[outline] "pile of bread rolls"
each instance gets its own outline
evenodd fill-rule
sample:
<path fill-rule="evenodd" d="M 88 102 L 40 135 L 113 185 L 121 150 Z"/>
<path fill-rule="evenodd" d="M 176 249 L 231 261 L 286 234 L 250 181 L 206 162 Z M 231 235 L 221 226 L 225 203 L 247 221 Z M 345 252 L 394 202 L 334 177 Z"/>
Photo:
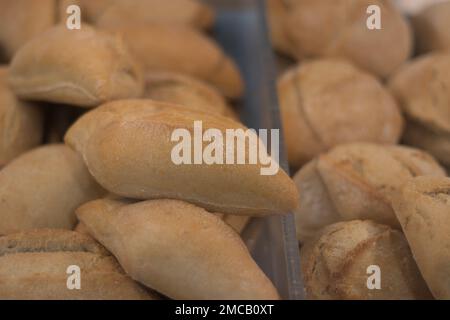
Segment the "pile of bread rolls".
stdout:
<path fill-rule="evenodd" d="M 283 59 L 284 70 L 288 56 L 292 65 L 280 75 L 278 83 L 279 99 L 290 166 L 297 172 L 294 177 L 300 196 L 295 214 L 305 292 L 308 299 L 450 299 L 450 181 L 446 171 L 450 166 L 450 1 L 304 0 L 268 0 L 268 8 L 273 46 Z M 366 24 L 373 5 L 379 6 L 381 14 L 381 30 L 370 30 Z"/>
<path fill-rule="evenodd" d="M 288 213 L 298 205 L 298 194 L 293 180 L 282 170 L 272 176 L 260 176 L 261 165 L 175 165 L 171 159 L 171 135 L 174 129 L 193 131 L 194 121 L 202 121 L 204 130 L 214 128 L 224 133 L 226 129 L 247 129 L 239 121 L 231 102 L 242 95 L 244 86 L 237 66 L 206 32 L 214 22 L 214 12 L 210 7 L 196 0 L 68 0 L 0 0 L 0 50 L 4 63 L 0 71 L 0 299 L 280 299 L 278 291 L 252 258 L 239 233 L 250 217 Z M 68 30 L 65 23 L 67 5 L 79 5 L 83 18 L 81 29 Z M 80 268 L 81 288 L 68 288 L 69 266 Z"/>

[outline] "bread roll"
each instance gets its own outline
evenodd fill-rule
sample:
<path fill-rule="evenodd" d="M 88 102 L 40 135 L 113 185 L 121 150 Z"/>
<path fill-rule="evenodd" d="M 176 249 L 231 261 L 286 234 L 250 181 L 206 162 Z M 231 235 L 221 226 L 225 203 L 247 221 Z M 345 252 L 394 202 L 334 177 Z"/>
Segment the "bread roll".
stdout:
<path fill-rule="evenodd" d="M 450 185 L 450 179 L 439 177 L 418 177 L 407 182 L 399 195 L 395 198 L 393 203 L 396 215 L 399 220 L 421 272 L 435 298 L 440 299 L 450 299 Z"/>
<path fill-rule="evenodd" d="M 17 158 L 0 171 L 0 222 L 0 235 L 38 228 L 57 228 L 72 229 L 76 222 L 75 209 L 85 202 L 101 197 L 104 192 L 90 176 L 80 156 L 64 145 L 47 145 L 27 152 Z"/>
<path fill-rule="evenodd" d="M 389 86 L 401 105 L 408 121 L 404 137 L 405 143 L 427 150 L 445 165 L 450 165 L 450 90 L 450 54 L 440 53 L 434 53 L 420 57 L 404 66 L 390 81 Z"/>
<path fill-rule="evenodd" d="M 445 2 L 443 3 L 436 4 L 428 8 L 418 15 L 413 20 L 413 24 L 416 36 L 417 47 L 419 52 L 426 52 L 440 50 L 450 50 L 450 2 Z"/>
<path fill-rule="evenodd" d="M 214 22 L 214 13 L 212 9 L 201 1 L 195 0 L 131 0 L 117 0 L 115 1 L 109 1 L 110 5 L 106 7 L 104 11 L 100 14 L 96 20 L 96 24 L 100 26 L 115 26 L 127 23 L 131 17 L 134 22 L 143 23 L 153 23 L 176 24 L 187 25 L 202 29 L 210 28 Z M 84 2 L 92 2 L 94 1 L 88 0 Z"/>
<path fill-rule="evenodd" d="M 299 206 L 295 212 L 298 239 L 302 242 L 311 237 L 321 228 L 329 224 L 344 220 L 363 219 L 369 219 L 396 228 L 400 227 L 391 205 L 392 198 L 399 190 L 404 182 L 412 177 L 423 175 L 445 176 L 445 172 L 431 156 L 419 150 L 398 146 L 382 146 L 371 144 L 350 144 L 337 147 L 313 160 L 305 166 L 295 175 L 294 179 L 300 194 Z"/>
<path fill-rule="evenodd" d="M 157 294 L 151 294 L 124 274 L 114 258 L 101 246 L 88 236 L 65 230 L 51 230 L 41 229 L 0 237 L 0 299 L 17 299 L 58 300 L 75 299 L 90 300 L 157 299 Z M 69 290 L 67 286 L 69 275 L 67 269 L 74 264 L 80 268 L 80 289 Z"/>
<path fill-rule="evenodd" d="M 196 77 L 210 83 L 218 88 L 226 97 L 237 98 L 241 96 L 243 91 L 243 83 L 239 71 L 234 63 L 212 39 L 191 28 L 183 26 L 156 24 L 130 24 L 105 28 L 113 33 L 120 33 L 129 45 L 132 52 L 141 63 L 147 73 L 156 72 L 172 72 L 185 74 Z"/>
<path fill-rule="evenodd" d="M 361 68 L 381 77 L 387 77 L 407 60 L 411 54 L 412 44 L 412 35 L 408 22 L 389 1 L 377 0 L 299 0 L 295 1 L 277 0 L 270 0 L 269 11 L 272 30 L 273 42 L 277 49 L 299 60 L 310 57 L 341 57 L 352 61 Z M 381 30 L 372 30 L 367 27 L 367 21 L 370 16 L 367 12 L 368 6 L 377 5 L 381 10 Z"/>
<path fill-rule="evenodd" d="M 86 226 L 90 234 L 99 241 L 114 254 L 125 271 L 134 279 L 173 299 L 209 299 L 213 300 L 232 299 L 279 299 L 278 293 L 270 281 L 252 259 L 245 245 L 237 234 L 219 218 L 196 206 L 177 200 L 153 200 L 128 205 L 118 201 L 104 199 L 88 203 L 77 210 L 77 216 Z"/>
<path fill-rule="evenodd" d="M 281 112 L 290 166 L 299 167 L 317 155 L 339 144 L 351 142 L 362 142 L 395 143 L 399 140 L 403 126 L 403 121 L 398 106 L 388 91 L 372 76 L 358 69 L 349 63 L 342 60 L 328 59 L 306 62 L 287 72 L 280 78 L 278 86 Z"/>
<path fill-rule="evenodd" d="M 0 167 L 5 165 L 19 155 L 24 152 L 36 146 L 42 142 L 43 130 L 43 119 L 41 111 L 37 106 L 21 101 L 13 94 L 7 83 L 7 67 L 0 67 L 0 158 Z"/>
<path fill-rule="evenodd" d="M 125 47 L 120 38 L 111 36 L 97 31 L 84 23 L 81 30 L 69 30 L 63 25 L 57 26 L 38 36 L 21 48 L 12 61 L 9 79 L 14 92 L 20 97 L 26 99 L 70 104 L 85 107 L 93 107 L 110 100 L 122 98 L 139 97 L 143 91 L 143 81 L 139 69 Z"/>
<path fill-rule="evenodd" d="M 302 272 L 308 299 L 335 300 L 394 300 L 417 299 L 432 299 L 431 295 L 418 269 L 404 236 L 400 231 L 394 230 L 387 226 L 368 221 L 354 220 L 354 221 L 337 223 L 324 228 L 317 237 L 306 244 L 301 250 Z M 379 266 L 381 289 L 368 289 L 368 283 L 372 284 L 370 276 L 375 275 L 370 266 Z"/>
<path fill-rule="evenodd" d="M 117 195 L 128 198 L 143 199 L 167 198 L 184 200 L 198 205 L 212 211 L 232 214 L 259 215 L 287 213 L 297 206 L 297 193 L 294 183 L 281 168 L 275 175 L 261 175 L 262 164 L 259 160 L 257 164 L 204 164 L 193 164 L 193 157 L 190 164 L 175 164 L 172 157 L 175 147 L 181 143 L 170 140 L 175 129 L 186 129 L 194 140 L 194 121 L 202 121 L 203 132 L 210 128 L 218 129 L 225 138 L 225 129 L 238 129 L 247 130 L 244 126 L 228 118 L 206 113 L 194 112 L 178 106 L 156 102 L 151 100 L 123 100 L 106 104 L 88 113 L 78 120 L 69 130 L 65 138 L 66 143 L 81 154 L 90 172 L 105 189 Z M 187 139 L 185 144 L 190 145 L 193 155 L 197 149 Z M 250 140 L 258 141 L 254 133 L 250 133 Z M 234 143 L 234 155 L 238 154 L 238 144 Z M 221 153 L 226 156 L 226 141 Z M 250 153 L 245 150 L 246 160 Z"/>
<path fill-rule="evenodd" d="M 67 5 L 78 4 L 78 0 L 13 0 L 0 0 L 0 55 L 8 61 L 10 60 L 20 47 L 33 38 L 51 27 L 60 21 L 64 21 L 67 16 L 66 11 Z"/>
<path fill-rule="evenodd" d="M 181 105 L 197 111 L 208 112 L 228 116 L 232 118 L 237 117 L 232 109 L 217 89 L 208 84 L 194 78 L 180 74 L 166 73 L 151 73 L 146 75 L 146 85 L 143 97 L 144 98 Z"/>

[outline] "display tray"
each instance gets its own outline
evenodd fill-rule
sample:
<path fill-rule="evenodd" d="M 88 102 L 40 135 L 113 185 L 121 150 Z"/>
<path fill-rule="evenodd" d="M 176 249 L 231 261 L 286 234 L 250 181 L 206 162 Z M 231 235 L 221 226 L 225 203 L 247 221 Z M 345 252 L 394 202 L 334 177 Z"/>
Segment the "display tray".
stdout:
<path fill-rule="evenodd" d="M 284 148 L 276 87 L 276 72 L 274 56 L 269 39 L 267 21 L 265 15 L 265 0 L 210 0 L 205 2 L 213 5 L 217 12 L 216 23 L 212 33 L 215 38 L 229 55 L 233 57 L 240 69 L 246 85 L 245 94 L 241 101 L 237 102 L 240 113 L 241 119 L 247 127 L 255 129 L 280 129 L 280 166 L 289 173 Z M 252 219 L 243 232 L 242 236 L 256 262 L 273 282 L 283 299 L 304 299 L 303 287 L 301 281 L 298 244 L 296 238 L 294 218 L 293 214 Z"/>

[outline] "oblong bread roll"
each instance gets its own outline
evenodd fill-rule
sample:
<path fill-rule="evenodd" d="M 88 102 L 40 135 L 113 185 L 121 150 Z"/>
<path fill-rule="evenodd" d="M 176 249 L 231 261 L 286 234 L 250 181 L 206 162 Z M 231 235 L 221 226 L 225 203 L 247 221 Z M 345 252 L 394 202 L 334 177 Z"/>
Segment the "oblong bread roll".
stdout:
<path fill-rule="evenodd" d="M 58 103 L 64 103 L 84 107 L 93 107 L 110 100 L 137 97 L 142 94 L 144 84 L 140 69 L 128 52 L 127 48 L 120 37 L 114 37 L 102 32 L 98 31 L 86 24 L 79 30 L 68 30 L 65 25 L 58 25 L 39 35 L 22 47 L 17 53 L 11 63 L 9 81 L 13 90 L 20 98 Z"/>
<path fill-rule="evenodd" d="M 89 237 L 72 231 L 55 229 L 51 230 L 40 229 L 21 233 L 0 237 L 0 299 L 64 300 L 69 299 L 98 300 L 119 300 L 128 299 L 139 300 L 158 299 L 157 295 L 153 294 L 124 274 L 117 262 L 104 248 Z M 73 271 L 68 272 L 70 266 L 79 267 L 80 289 L 68 289 L 69 277 Z"/>
<path fill-rule="evenodd" d="M 105 5 L 106 8 L 98 15 L 95 24 L 101 26 L 114 26 L 130 22 L 128 18 L 132 17 L 133 22 L 144 23 L 153 23 L 176 24 L 187 25 L 201 29 L 206 29 L 211 27 L 214 22 L 214 12 L 209 6 L 198 0 L 135 0 L 131 1 L 127 0 L 119 0 L 113 1 L 109 0 L 110 5 Z M 85 4 L 91 7 L 91 12 L 95 10 L 94 5 Z M 86 0 L 82 3 L 89 3 L 97 1 Z M 100 5 L 97 10 L 101 9 Z M 105 1 L 101 0 L 100 3 Z"/>
<path fill-rule="evenodd" d="M 128 24 L 120 26 L 112 26 L 104 29 L 114 33 L 119 33 L 126 41 L 135 57 L 143 66 L 146 73 L 160 71 L 181 73 L 196 77 L 210 83 L 218 88 L 228 98 L 239 98 L 243 92 L 243 83 L 237 66 L 214 41 L 196 30 L 188 27 L 172 25 L 152 24 Z"/>
<path fill-rule="evenodd" d="M 216 88 L 200 80 L 185 75 L 172 73 L 157 72 L 155 73 L 150 73 L 145 76 L 146 84 L 144 93 L 142 98 L 150 99 L 158 101 L 182 105 L 193 110 L 205 112 L 209 112 L 226 116 L 233 118 L 237 118 L 236 114 L 232 108 L 227 103 L 225 99 Z"/>
<path fill-rule="evenodd" d="M 407 182 L 402 190 L 394 200 L 393 204 L 396 215 L 400 222 L 403 230 L 413 253 L 416 261 L 423 276 L 435 298 L 440 299 L 450 299 L 450 179 L 445 177 L 437 177 L 426 176 L 422 177 L 417 177 Z"/>
<path fill-rule="evenodd" d="M 172 152 L 177 156 L 176 147 L 180 142 L 170 140 L 175 129 L 182 129 L 193 138 L 194 121 L 202 121 L 203 131 L 212 128 L 219 130 L 225 138 L 225 129 L 238 129 L 247 130 L 244 126 L 228 118 L 205 113 L 194 112 L 178 106 L 156 102 L 151 100 L 123 100 L 106 104 L 84 115 L 68 131 L 65 138 L 66 143 L 81 154 L 90 172 L 104 188 L 114 194 L 124 197 L 142 200 L 160 198 L 180 199 L 196 204 L 214 212 L 250 215 L 280 214 L 288 212 L 297 206 L 297 191 L 293 182 L 281 168 L 273 175 L 261 175 L 261 162 L 254 164 L 193 164 L 193 156 L 190 164 L 177 164 L 173 161 Z M 253 144 L 259 140 L 254 133 L 249 133 Z M 238 143 L 234 143 L 234 150 L 237 155 Z M 224 158 L 227 152 L 223 151 Z M 261 152 L 267 152 L 261 148 Z"/>
<path fill-rule="evenodd" d="M 116 200 L 101 199 L 85 204 L 76 211 L 80 221 L 85 224 L 90 234 L 114 254 L 125 271 L 134 279 L 173 299 L 279 299 L 276 289 L 252 259 L 245 245 L 235 231 L 219 218 L 194 205 L 176 200 L 152 200 L 128 205 Z"/>
<path fill-rule="evenodd" d="M 105 193 L 90 175 L 79 155 L 68 147 L 62 145 L 48 145 L 31 150 L 17 158 L 0 171 L 0 222 L 0 235 L 38 228 L 55 228 L 72 229 L 76 223 L 75 208 L 86 202 L 100 197 Z"/>

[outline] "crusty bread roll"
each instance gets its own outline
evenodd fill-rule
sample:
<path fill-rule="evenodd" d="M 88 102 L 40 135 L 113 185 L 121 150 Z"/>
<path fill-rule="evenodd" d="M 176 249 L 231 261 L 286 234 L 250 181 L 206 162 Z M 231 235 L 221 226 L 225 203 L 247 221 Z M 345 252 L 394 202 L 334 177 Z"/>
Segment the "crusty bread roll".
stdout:
<path fill-rule="evenodd" d="M 423 149 L 428 151 L 445 165 L 450 165 L 450 89 L 450 54 L 446 53 L 433 53 L 418 58 L 404 66 L 390 81 L 389 86 L 401 105 L 408 121 L 404 137 L 406 143 Z"/>
<path fill-rule="evenodd" d="M 91 238 L 68 230 L 46 229 L 39 229 L 0 237 L 0 299 L 40 299 L 47 300 L 86 299 L 91 300 L 158 299 L 157 295 L 149 292 L 124 274 L 117 262 L 105 249 Z M 80 267 L 80 289 L 69 290 L 67 284 L 69 275 L 66 270 L 73 265 Z"/>
<path fill-rule="evenodd" d="M 122 98 L 138 97 L 142 94 L 144 82 L 139 68 L 129 54 L 128 50 L 119 37 L 113 37 L 105 33 L 98 31 L 84 23 L 81 30 L 68 30 L 65 25 L 56 26 L 36 37 L 21 48 L 12 61 L 10 70 L 9 81 L 15 93 L 20 97 L 26 99 L 63 103 L 85 107 L 93 107 L 110 100 Z"/>
<path fill-rule="evenodd" d="M 298 239 L 302 242 L 311 237 L 321 228 L 329 224 L 344 220 L 363 219 L 368 219 L 397 228 L 400 227 L 391 205 L 392 198 L 405 181 L 415 176 L 424 175 L 445 176 L 445 172 L 431 156 L 419 150 L 398 146 L 383 146 L 371 144 L 350 144 L 337 147 L 313 160 L 305 166 L 295 175 L 294 179 L 300 194 L 299 206 L 295 211 L 297 234 Z"/>
<path fill-rule="evenodd" d="M 0 171 L 0 221 L 0 235 L 38 228 L 57 228 L 72 229 L 76 222 L 75 209 L 85 202 L 101 197 L 105 193 L 91 177 L 80 156 L 65 145 L 47 145 L 27 152 L 15 159 Z"/>
<path fill-rule="evenodd" d="M 284 128 L 290 166 L 299 167 L 320 153 L 326 151 L 330 148 L 339 144 L 351 142 L 362 142 L 395 143 L 399 140 L 403 126 L 403 121 L 398 106 L 388 91 L 372 76 L 358 69 L 349 63 L 342 60 L 330 59 L 306 62 L 288 71 L 280 78 L 278 86 L 281 112 Z"/>
<path fill-rule="evenodd" d="M 150 73 L 146 75 L 146 85 L 143 96 L 144 98 L 181 105 L 196 111 L 209 112 L 226 116 L 233 118 L 237 117 L 233 109 L 227 103 L 225 99 L 217 89 L 210 85 L 200 80 L 185 75 L 170 73 L 159 72 L 155 73 Z"/>
<path fill-rule="evenodd" d="M 194 140 L 194 121 L 202 121 L 203 131 L 212 128 L 219 130 L 225 138 L 225 129 L 238 129 L 247 130 L 244 126 L 228 118 L 211 114 L 191 111 L 183 107 L 147 100 L 122 100 L 106 104 L 84 115 L 70 128 L 65 138 L 66 143 L 81 154 L 90 172 L 105 189 L 117 195 L 135 199 L 147 199 L 164 198 L 179 199 L 194 203 L 209 210 L 224 213 L 250 215 L 278 214 L 288 212 L 297 206 L 297 192 L 294 184 L 287 174 L 280 168 L 275 175 L 261 175 L 261 168 L 265 167 L 259 162 L 255 164 L 192 164 L 176 165 L 172 158 L 172 152 L 179 143 L 170 139 L 175 129 L 186 129 Z M 234 156 L 238 153 L 238 143 L 234 143 Z M 254 133 L 250 133 L 251 140 L 258 141 Z M 223 156 L 226 156 L 226 142 L 224 142 Z M 190 144 L 193 152 L 195 147 Z"/>
<path fill-rule="evenodd" d="M 440 50 L 450 50 L 450 2 L 445 2 L 436 4 L 428 8 L 418 15 L 414 17 L 413 22 L 416 38 L 417 47 L 418 51 L 423 53 L 426 52 Z"/>
<path fill-rule="evenodd" d="M 95 17 L 95 10 L 101 10 L 101 13 L 96 15 L 95 23 L 100 26 L 115 26 L 127 23 L 132 16 L 133 22 L 144 23 L 154 23 L 177 24 L 187 25 L 203 29 L 210 28 L 214 22 L 214 13 L 212 9 L 201 1 L 195 0 L 131 0 L 123 0 L 107 1 L 102 11 L 102 5 L 105 1 L 100 1 L 97 8 L 92 7 L 96 4 L 87 4 L 87 2 L 96 2 L 91 0 L 84 0 L 83 3 L 93 11 Z"/>
<path fill-rule="evenodd" d="M 0 168 L 19 155 L 24 152 L 36 146 L 42 142 L 43 132 L 43 118 L 41 110 L 36 106 L 19 100 L 13 93 L 7 83 L 7 67 L 0 67 L 0 157 Z"/>
<path fill-rule="evenodd" d="M 158 24 L 129 24 L 117 26 L 115 25 L 105 28 L 112 33 L 119 33 L 126 39 L 131 51 L 142 64 L 146 72 L 170 72 L 181 73 L 196 77 L 214 85 L 226 96 L 232 98 L 237 98 L 241 96 L 243 91 L 243 81 L 235 64 L 214 41 L 195 29 L 183 26 Z"/>
<path fill-rule="evenodd" d="M 269 0 L 269 11 L 273 42 L 277 49 L 300 60 L 309 57 L 342 57 L 352 61 L 360 67 L 378 76 L 385 77 L 394 71 L 409 58 L 412 50 L 412 34 L 407 21 L 390 1 L 376 0 L 298 0 L 294 1 L 278 0 Z M 381 10 L 381 30 L 370 30 L 367 26 L 368 15 L 367 10 L 370 5 L 378 5 Z"/>
<path fill-rule="evenodd" d="M 114 254 L 125 271 L 134 279 L 173 299 L 279 299 L 278 293 L 270 281 L 254 262 L 240 237 L 226 224 L 219 218 L 194 205 L 176 200 L 153 200 L 131 204 L 127 204 L 114 200 L 103 199 L 90 202 L 77 209 L 77 216 L 86 226 L 90 234 Z"/>
<path fill-rule="evenodd" d="M 37 1 L 33 0 L 0 0 L 0 57 L 2 56 L 8 60 L 10 60 L 20 47 L 33 38 L 51 27 L 63 19 L 67 16 L 66 11 L 67 6 L 73 4 L 78 4 L 78 0 L 41 0 Z"/>
<path fill-rule="evenodd" d="M 394 208 L 418 265 L 423 276 L 435 298 L 440 299 L 450 299 L 450 179 L 439 177 L 418 177 L 407 182 L 399 195 L 394 199 L 393 204 Z"/>
<path fill-rule="evenodd" d="M 368 221 L 355 220 L 353 221 L 336 223 L 326 227 L 313 239 L 301 248 L 301 255 L 302 273 L 308 299 L 333 300 L 394 300 L 417 299 L 431 299 L 432 297 L 419 271 L 403 234 L 387 226 Z M 374 274 L 370 266 L 378 266 L 379 272 L 381 289 L 368 289 L 368 283 L 372 284 L 370 276 Z"/>

